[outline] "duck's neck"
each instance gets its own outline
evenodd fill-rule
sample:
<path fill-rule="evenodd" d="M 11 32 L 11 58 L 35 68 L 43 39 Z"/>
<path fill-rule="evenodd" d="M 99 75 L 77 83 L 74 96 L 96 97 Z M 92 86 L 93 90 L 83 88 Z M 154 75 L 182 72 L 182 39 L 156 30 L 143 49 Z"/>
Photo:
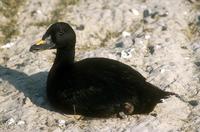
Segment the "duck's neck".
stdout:
<path fill-rule="evenodd" d="M 61 64 L 64 65 L 62 64 L 71 65 L 74 63 L 75 49 L 74 48 L 72 49 L 57 49 L 56 57 L 55 60 L 54 65 L 58 65 Z"/>

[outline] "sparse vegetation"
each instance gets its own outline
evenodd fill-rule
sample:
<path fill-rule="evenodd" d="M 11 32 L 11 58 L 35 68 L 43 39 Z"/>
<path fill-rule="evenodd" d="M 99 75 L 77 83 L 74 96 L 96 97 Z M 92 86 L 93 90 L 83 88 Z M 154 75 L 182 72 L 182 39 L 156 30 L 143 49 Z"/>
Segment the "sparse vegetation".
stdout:
<path fill-rule="evenodd" d="M 20 8 L 25 2 L 27 0 L 3 0 L 5 1 L 0 1 L 0 15 L 4 16 L 6 18 L 6 22 L 0 24 L 0 44 L 9 42 L 11 38 L 19 34 L 17 23 L 17 17 L 16 17 L 18 12 Z M 61 20 L 64 14 L 64 10 L 67 6 L 76 4 L 79 0 L 60 0 L 55 10 L 53 10 L 51 14 L 52 14 L 51 18 L 48 20 L 35 23 L 33 23 L 33 25 L 40 26 L 47 26 L 53 23 Z"/>
<path fill-rule="evenodd" d="M 187 28 L 182 30 L 185 35 L 186 35 L 189 40 L 192 40 L 197 38 L 200 34 L 200 16 L 197 16 L 197 18 L 193 18 L 195 19 L 189 22 L 187 27 L 185 27 Z M 191 5 L 193 13 L 194 12 L 196 12 L 196 14 L 200 14 L 198 13 L 200 10 L 200 1 L 198 0 L 187 0 Z"/>
<path fill-rule="evenodd" d="M 200 35 L 200 28 L 198 22 L 193 22 L 189 23 L 187 28 L 183 30 L 184 34 L 186 35 L 189 40 L 195 39 L 196 37 Z"/>
<path fill-rule="evenodd" d="M 11 19 L 9 22 L 4 25 L 0 25 L 1 29 L 1 31 L 3 34 L 3 35 L 0 39 L 0 43 L 5 43 L 9 41 L 12 37 L 19 34 L 18 29 L 17 31 L 16 19 Z"/>
<path fill-rule="evenodd" d="M 74 5 L 78 3 L 79 0 L 60 0 L 58 4 L 55 9 L 55 11 L 54 9 L 51 13 L 51 18 L 45 21 L 41 21 L 41 22 L 34 23 L 34 25 L 39 26 L 49 26 L 51 24 L 56 22 L 61 21 L 64 15 L 64 12 L 63 12 L 66 7 L 70 5 Z"/>
<path fill-rule="evenodd" d="M 5 1 L 0 1 L 0 15 L 4 16 L 7 20 L 6 23 L 1 23 L 0 26 L 0 30 L 1 28 L 0 32 L 1 36 L 0 34 L 0 43 L 5 43 L 9 42 L 11 38 L 19 33 L 17 29 L 17 19 L 16 21 L 17 17 L 16 16 L 18 12 L 20 7 L 24 4 L 26 0 L 3 0 Z"/>
<path fill-rule="evenodd" d="M 0 11 L 6 18 L 10 18 L 16 15 L 18 10 L 21 5 L 24 5 L 22 4 L 26 1 L 24 0 L 16 0 L 18 1 L 14 0 L 3 0 L 5 1 L 1 1 L 1 6 Z"/>
<path fill-rule="evenodd" d="M 191 0 L 190 4 L 191 3 L 193 7 L 193 9 L 199 10 L 200 8 L 200 2 L 199 1 L 193 2 Z"/>
<path fill-rule="evenodd" d="M 106 41 L 107 42 L 112 38 L 116 38 L 120 36 L 121 34 L 121 32 L 115 32 L 107 31 L 106 34 L 105 38 L 101 39 L 101 43 L 100 46 L 103 47 L 106 45 Z"/>

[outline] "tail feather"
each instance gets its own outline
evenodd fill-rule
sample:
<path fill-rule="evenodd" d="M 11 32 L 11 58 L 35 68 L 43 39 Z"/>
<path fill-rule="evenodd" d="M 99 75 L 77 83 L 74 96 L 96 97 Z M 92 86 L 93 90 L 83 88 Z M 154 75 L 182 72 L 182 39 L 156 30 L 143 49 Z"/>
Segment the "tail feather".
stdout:
<path fill-rule="evenodd" d="M 164 98 L 167 98 L 174 95 L 174 96 L 179 97 L 181 97 L 179 95 L 173 92 L 162 91 L 165 92 L 166 96 L 165 94 Z"/>
<path fill-rule="evenodd" d="M 151 98 L 152 99 L 156 99 L 154 100 L 161 101 L 159 100 L 163 99 L 170 98 L 168 97 L 175 95 L 173 96 L 179 97 L 179 95 L 175 93 L 171 92 L 169 92 L 162 90 L 157 87 L 153 85 L 148 82 L 146 82 L 145 87 L 146 92 L 147 96 Z"/>
<path fill-rule="evenodd" d="M 171 92 L 169 92 L 162 90 L 155 86 L 147 82 L 146 82 L 140 90 L 140 99 L 141 103 L 140 105 L 140 109 L 138 109 L 138 110 L 134 112 L 138 114 L 142 114 L 151 113 L 149 112 L 153 111 L 154 107 L 159 103 L 163 102 L 162 99 L 165 99 L 173 95 L 177 96 L 175 97 L 179 96 L 178 94 Z"/>

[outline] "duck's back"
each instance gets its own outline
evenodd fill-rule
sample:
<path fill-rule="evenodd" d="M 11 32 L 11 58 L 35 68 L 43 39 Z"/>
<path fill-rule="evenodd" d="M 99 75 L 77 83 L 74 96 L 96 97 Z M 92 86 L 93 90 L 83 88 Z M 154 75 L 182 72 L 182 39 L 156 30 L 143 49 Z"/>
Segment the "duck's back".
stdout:
<path fill-rule="evenodd" d="M 126 81 L 136 82 L 140 81 L 139 82 L 145 81 L 145 78 L 138 72 L 129 66 L 118 61 L 110 59 L 104 58 L 90 58 L 80 61 L 76 62 L 74 68 L 76 70 L 72 71 L 77 74 L 83 74 L 87 76 L 88 75 L 94 76 L 94 78 L 97 77 L 99 77 L 103 79 L 110 79 L 116 82 L 117 80 Z M 77 75 L 78 78 L 79 75 Z M 111 81 L 110 83 L 112 83 Z"/>

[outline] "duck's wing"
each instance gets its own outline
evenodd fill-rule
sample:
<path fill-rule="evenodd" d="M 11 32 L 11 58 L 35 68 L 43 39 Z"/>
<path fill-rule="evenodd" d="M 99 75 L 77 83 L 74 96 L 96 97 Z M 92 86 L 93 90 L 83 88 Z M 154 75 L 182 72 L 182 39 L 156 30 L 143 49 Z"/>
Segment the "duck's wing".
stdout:
<path fill-rule="evenodd" d="M 105 75 L 101 76 L 102 74 L 97 75 L 93 73 L 86 73 L 88 74 L 73 77 L 64 82 L 63 86 L 64 84 L 65 89 L 60 89 L 60 97 L 64 99 L 65 103 L 70 104 L 74 103 L 77 104 L 83 104 L 86 106 L 105 104 L 110 104 L 124 99 L 122 98 L 127 98 L 129 94 L 129 97 L 134 94 L 135 91 L 133 89 L 131 90 L 125 87 L 131 87 L 120 79 L 116 79 L 112 77 L 114 76 Z M 79 73 L 78 74 L 74 73 L 74 75 L 78 75 Z"/>
<path fill-rule="evenodd" d="M 145 80 L 145 78 L 140 74 L 136 71 L 134 70 L 130 67 L 117 61 L 101 58 L 95 58 L 91 59 L 87 59 L 79 62 L 75 64 L 74 69 L 72 70 L 67 74 L 65 74 L 64 80 L 60 81 L 64 84 L 61 84 L 65 87 L 64 89 L 60 89 L 59 96 L 61 98 L 68 104 L 76 103 L 79 104 L 83 104 L 85 101 L 85 105 L 91 106 L 89 105 L 94 104 L 102 104 L 117 102 L 126 98 L 129 98 L 130 96 L 137 95 L 137 88 L 139 88 L 141 83 L 142 84 Z"/>

